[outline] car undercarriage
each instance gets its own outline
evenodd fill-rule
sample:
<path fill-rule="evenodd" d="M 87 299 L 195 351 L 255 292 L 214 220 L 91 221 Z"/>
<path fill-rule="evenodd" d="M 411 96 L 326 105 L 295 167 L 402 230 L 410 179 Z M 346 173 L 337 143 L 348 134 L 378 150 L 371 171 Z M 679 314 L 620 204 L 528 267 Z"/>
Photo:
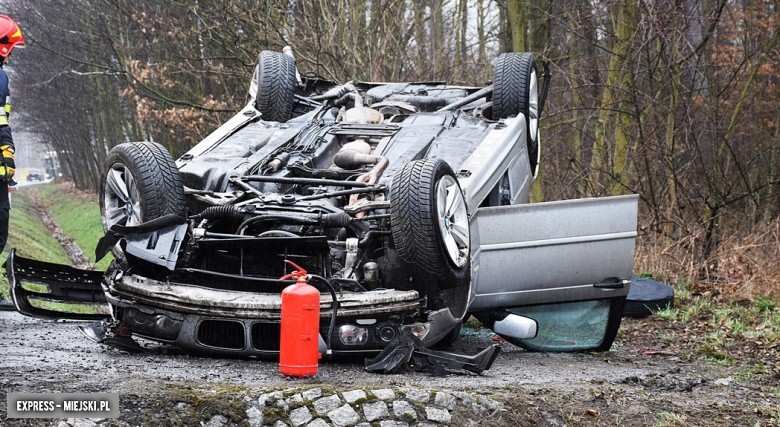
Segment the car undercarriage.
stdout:
<path fill-rule="evenodd" d="M 628 196 L 565 204 L 542 204 L 533 211 L 558 210 L 574 218 L 583 215 L 598 218 L 587 231 L 570 230 L 576 237 L 556 236 L 557 230 L 567 229 L 540 217 L 538 230 L 550 231 L 527 240 L 558 248 L 581 245 L 571 250 L 603 252 L 599 256 L 581 259 L 582 268 L 541 276 L 523 273 L 505 285 L 499 269 L 514 256 L 501 251 L 529 248 L 521 241 L 489 243 L 490 229 L 523 227 L 530 190 L 539 164 L 539 119 L 549 85 L 549 72 L 540 77 L 532 54 L 510 53 L 498 57 L 492 83 L 482 87 L 453 86 L 442 83 L 337 83 L 299 75 L 291 52 L 261 52 L 244 109 L 175 161 L 163 146 L 152 142 L 121 143 L 111 150 L 106 160 L 99 198 L 106 237 L 97 246 L 100 257 L 111 252 L 115 259 L 108 271 L 87 273 L 51 266 L 13 254 L 7 266 L 18 311 L 36 317 L 68 317 L 30 303 L 37 298 L 108 306 L 110 313 L 81 316 L 112 321 L 138 336 L 210 354 L 275 357 L 279 350 L 281 291 L 292 282 L 278 280 L 290 272 L 285 261 L 293 261 L 310 273 L 309 283 L 320 290 L 320 348 L 336 354 L 377 353 L 399 336 L 412 335 L 426 347 L 456 339 L 463 321 L 471 314 L 515 344 L 538 336 L 540 322 L 513 310 L 517 307 L 608 300 L 600 338 L 584 346 L 559 347 L 562 351 L 608 349 L 616 331 L 631 272 L 636 224 L 636 196 Z M 26 281 L 43 284 L 47 289 L 41 293 L 21 284 Z"/>

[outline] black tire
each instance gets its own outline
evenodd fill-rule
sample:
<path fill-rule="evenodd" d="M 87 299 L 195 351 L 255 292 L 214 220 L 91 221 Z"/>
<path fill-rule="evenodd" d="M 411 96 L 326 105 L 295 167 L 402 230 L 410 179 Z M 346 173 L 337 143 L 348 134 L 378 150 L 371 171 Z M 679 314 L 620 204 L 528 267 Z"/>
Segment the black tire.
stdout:
<path fill-rule="evenodd" d="M 100 185 L 100 206 L 104 229 L 106 231 L 114 224 L 128 226 L 137 225 L 170 214 L 176 214 L 182 217 L 186 216 L 186 205 L 183 188 L 178 170 L 173 159 L 166 149 L 159 144 L 151 142 L 131 142 L 115 146 L 107 155 Z M 121 186 L 127 190 L 128 200 L 123 200 Z M 120 211 L 125 204 L 124 212 Z"/>
<path fill-rule="evenodd" d="M 465 202 L 459 185 L 451 168 L 446 162 L 439 160 L 418 160 L 409 163 L 393 177 L 392 186 L 391 212 L 392 236 L 397 253 L 403 260 L 420 268 L 423 273 L 429 273 L 438 279 L 436 289 L 448 289 L 456 287 L 469 279 L 470 262 L 468 220 L 465 210 Z M 462 204 L 464 210 L 455 217 L 445 220 L 449 215 L 440 215 L 438 202 L 441 197 L 436 192 L 444 186 L 458 199 L 453 202 Z M 458 236 L 454 238 L 441 230 L 447 223 L 458 226 Z M 454 242 L 458 251 L 448 251 L 447 244 Z M 465 231 L 462 229 L 465 221 Z"/>
<path fill-rule="evenodd" d="M 468 316 L 466 316 L 451 330 L 444 336 L 441 340 L 437 341 L 433 348 L 439 350 L 446 350 L 451 348 L 459 339 L 463 326 L 464 322 Z"/>
<path fill-rule="evenodd" d="M 523 114 L 526 118 L 527 145 L 531 169 L 535 175 L 538 163 L 539 151 L 539 83 L 535 57 L 530 53 L 509 52 L 499 56 L 495 63 L 493 105 L 493 118 L 497 120 Z"/>
<path fill-rule="evenodd" d="M 256 75 L 257 93 L 254 107 L 261 113 L 262 120 L 284 122 L 291 118 L 294 104 L 294 93 L 296 82 L 296 68 L 294 59 L 282 52 L 262 51 L 258 57 L 258 67 Z"/>

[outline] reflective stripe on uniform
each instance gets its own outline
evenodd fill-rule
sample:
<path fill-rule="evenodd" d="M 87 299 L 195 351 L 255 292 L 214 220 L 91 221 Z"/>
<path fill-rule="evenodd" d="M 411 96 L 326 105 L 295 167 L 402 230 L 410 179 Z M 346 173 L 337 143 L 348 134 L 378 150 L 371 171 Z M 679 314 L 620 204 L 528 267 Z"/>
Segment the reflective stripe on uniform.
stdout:
<path fill-rule="evenodd" d="M 6 96 L 5 103 L 3 108 L 0 112 L 0 126 L 7 125 L 9 124 L 8 117 L 10 115 L 11 107 L 10 99 L 10 95 Z"/>

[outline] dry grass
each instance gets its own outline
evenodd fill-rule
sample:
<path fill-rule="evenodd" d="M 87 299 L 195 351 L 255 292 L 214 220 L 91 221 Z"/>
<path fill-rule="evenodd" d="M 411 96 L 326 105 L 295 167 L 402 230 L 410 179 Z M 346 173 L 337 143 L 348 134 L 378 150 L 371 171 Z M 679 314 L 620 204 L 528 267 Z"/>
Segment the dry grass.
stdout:
<path fill-rule="evenodd" d="M 721 232 L 720 241 L 716 249 L 708 256 L 703 256 L 704 229 L 695 229 L 683 238 L 671 239 L 660 234 L 641 235 L 637 242 L 637 251 L 635 266 L 637 272 L 651 275 L 655 278 L 673 285 L 678 284 L 685 284 L 690 291 L 730 301 L 752 301 L 760 297 L 780 301 L 780 217 L 770 222 L 755 225 L 748 231 Z"/>

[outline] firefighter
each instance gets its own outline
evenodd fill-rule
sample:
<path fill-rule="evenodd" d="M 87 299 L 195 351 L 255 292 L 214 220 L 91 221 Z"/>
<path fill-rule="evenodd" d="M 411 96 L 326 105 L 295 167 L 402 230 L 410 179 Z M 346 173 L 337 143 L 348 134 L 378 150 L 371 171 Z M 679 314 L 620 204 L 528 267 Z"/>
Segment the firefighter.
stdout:
<path fill-rule="evenodd" d="M 8 77 L 2 66 L 7 63 L 8 57 L 14 48 L 23 46 L 24 42 L 20 27 L 15 21 L 4 15 L 0 15 L 0 108 L 0 146 L 0 252 L 4 249 L 8 236 L 9 213 L 10 205 L 8 190 L 9 185 L 13 185 L 13 178 L 15 170 L 14 155 L 15 150 L 11 131 L 8 119 L 11 109 Z"/>

